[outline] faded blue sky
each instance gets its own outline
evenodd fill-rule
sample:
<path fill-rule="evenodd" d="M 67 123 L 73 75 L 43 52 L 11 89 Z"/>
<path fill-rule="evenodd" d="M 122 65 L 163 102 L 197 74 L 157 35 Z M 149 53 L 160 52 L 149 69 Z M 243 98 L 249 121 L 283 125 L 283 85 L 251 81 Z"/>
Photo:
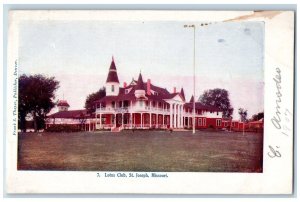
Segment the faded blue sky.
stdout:
<path fill-rule="evenodd" d="M 124 81 L 128 82 L 141 71 L 144 79 L 150 78 L 152 83 L 166 88 L 170 91 L 176 86 L 178 90 L 183 86 L 188 100 L 192 94 L 193 56 L 193 29 L 182 28 L 185 23 L 179 22 L 116 22 L 86 21 L 27 21 L 20 26 L 19 57 L 20 73 L 33 74 L 39 73 L 49 76 L 55 76 L 60 82 L 60 87 L 57 93 L 57 99 L 66 98 L 73 109 L 83 108 L 86 96 L 91 93 L 96 91 L 105 84 L 106 78 L 112 55 L 114 55 L 118 71 L 119 79 L 122 86 Z M 248 109 L 250 115 L 263 110 L 263 89 L 264 85 L 263 78 L 264 24 L 260 22 L 237 22 L 215 23 L 204 27 L 200 26 L 201 22 L 186 22 L 196 24 L 196 73 L 197 79 L 196 98 L 205 90 L 212 88 L 226 88 L 230 93 L 230 99 L 235 110 L 234 117 L 238 118 L 237 113 L 239 106 Z"/>

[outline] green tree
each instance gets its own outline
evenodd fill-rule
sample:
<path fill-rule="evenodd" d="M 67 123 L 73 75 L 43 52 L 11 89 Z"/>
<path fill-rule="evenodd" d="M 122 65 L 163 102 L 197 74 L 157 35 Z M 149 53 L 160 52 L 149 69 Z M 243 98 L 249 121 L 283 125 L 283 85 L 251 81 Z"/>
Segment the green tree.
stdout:
<path fill-rule="evenodd" d="M 264 118 L 264 112 L 260 112 L 258 113 L 253 115 L 252 117 L 252 121 L 257 121 L 263 118 Z"/>
<path fill-rule="evenodd" d="M 18 88 L 19 92 L 18 114 L 19 122 L 19 127 L 22 131 L 26 131 L 26 117 L 29 113 L 33 119 L 34 127 L 35 131 L 44 127 L 45 120 L 46 116 L 55 105 L 54 101 L 55 97 L 55 92 L 59 86 L 59 82 L 53 77 L 49 77 L 49 78 L 39 74 L 35 75 L 26 75 L 24 74 L 19 77 L 19 84 Z"/>
<path fill-rule="evenodd" d="M 246 110 L 243 108 L 239 108 L 238 113 L 240 116 L 241 123 L 242 122 L 246 122 L 247 121 L 247 117 L 248 113 L 247 110 Z"/>
<path fill-rule="evenodd" d="M 233 109 L 230 102 L 229 95 L 228 91 L 226 89 L 214 88 L 216 89 L 211 89 L 204 91 L 204 92 L 200 97 L 198 101 L 199 101 L 203 104 L 208 106 L 212 106 L 222 110 L 223 118 L 230 118 L 233 112 Z"/>
<path fill-rule="evenodd" d="M 95 111 L 95 106 L 94 102 L 106 96 L 106 92 L 105 87 L 103 87 L 98 90 L 98 91 L 87 96 L 85 103 L 85 107 L 88 113 L 96 112 Z"/>

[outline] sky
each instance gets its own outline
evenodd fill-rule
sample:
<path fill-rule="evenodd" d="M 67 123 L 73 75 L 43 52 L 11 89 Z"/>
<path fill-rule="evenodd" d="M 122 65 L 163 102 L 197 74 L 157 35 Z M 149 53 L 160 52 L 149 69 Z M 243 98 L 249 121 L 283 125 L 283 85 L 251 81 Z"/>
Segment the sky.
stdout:
<path fill-rule="evenodd" d="M 52 21 L 26 21 L 20 25 L 19 40 L 19 74 L 42 74 L 46 76 L 53 76 L 60 82 L 60 86 L 56 93 L 56 100 L 63 99 L 68 101 L 71 109 L 83 109 L 86 97 L 105 85 L 109 67 L 113 56 L 115 61 L 121 86 L 125 82 L 129 83 L 134 77 L 136 80 L 140 71 L 144 80 L 151 79 L 152 84 L 167 88 L 171 92 L 175 86 L 178 91 L 183 87 L 188 101 L 193 91 L 193 58 L 194 36 L 192 28 L 184 28 L 184 24 L 196 24 L 195 36 L 196 84 L 196 95 L 197 99 L 205 90 L 216 88 L 223 88 L 229 91 L 229 97 L 234 110 L 233 118 L 238 119 L 238 108 L 247 108 L 249 117 L 256 113 L 263 111 L 264 98 L 264 24 L 260 22 L 223 22 L 213 23 L 206 26 L 200 26 L 202 22 L 188 22 L 184 23 L 174 21 L 138 22 L 70 21 Z"/>

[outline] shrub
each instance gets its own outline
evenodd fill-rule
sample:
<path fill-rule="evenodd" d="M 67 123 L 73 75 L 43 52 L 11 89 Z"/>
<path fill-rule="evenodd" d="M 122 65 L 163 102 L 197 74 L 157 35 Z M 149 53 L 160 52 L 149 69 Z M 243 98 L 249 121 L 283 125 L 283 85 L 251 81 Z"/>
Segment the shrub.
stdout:
<path fill-rule="evenodd" d="M 47 126 L 46 132 L 77 132 L 81 131 L 80 126 L 76 125 L 62 124 L 58 124 L 56 125 L 52 125 L 48 127 Z"/>

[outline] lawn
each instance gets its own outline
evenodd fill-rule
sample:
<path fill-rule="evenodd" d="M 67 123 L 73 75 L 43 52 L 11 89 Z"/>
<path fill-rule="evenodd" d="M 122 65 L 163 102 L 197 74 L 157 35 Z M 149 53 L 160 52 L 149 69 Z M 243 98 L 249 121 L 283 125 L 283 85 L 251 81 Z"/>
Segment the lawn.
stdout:
<path fill-rule="evenodd" d="M 143 171 L 212 172 L 262 172 L 262 163 L 263 135 L 258 133 L 245 133 L 245 135 L 237 132 L 205 131 L 196 131 L 196 135 L 192 135 L 190 131 L 175 132 L 171 133 L 166 131 L 123 131 L 119 133 L 101 132 L 59 133 L 29 133 L 19 134 L 18 151 L 18 170 L 73 170 L 96 171 Z"/>

